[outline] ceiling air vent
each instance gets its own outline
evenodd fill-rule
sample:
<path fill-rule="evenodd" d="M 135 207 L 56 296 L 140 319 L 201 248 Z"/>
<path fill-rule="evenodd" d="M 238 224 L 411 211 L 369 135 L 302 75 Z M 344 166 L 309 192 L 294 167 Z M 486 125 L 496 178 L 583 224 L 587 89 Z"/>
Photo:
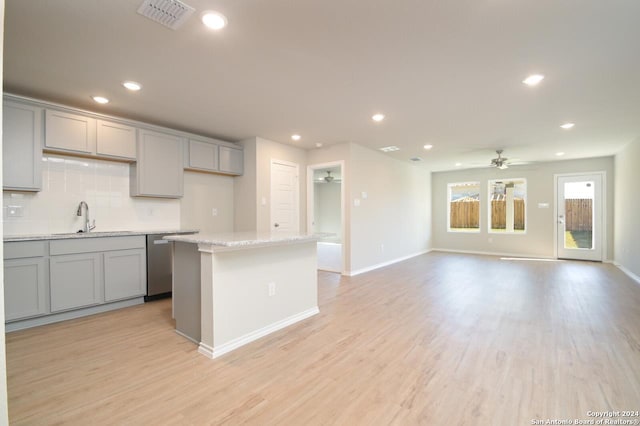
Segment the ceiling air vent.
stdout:
<path fill-rule="evenodd" d="M 422 161 L 422 158 L 420 157 L 414 157 L 410 158 L 410 161 L 414 162 L 418 162 Z"/>
<path fill-rule="evenodd" d="M 138 13 L 154 21 L 174 30 L 183 24 L 193 13 L 196 9 L 177 0 L 145 0 L 138 9 Z"/>

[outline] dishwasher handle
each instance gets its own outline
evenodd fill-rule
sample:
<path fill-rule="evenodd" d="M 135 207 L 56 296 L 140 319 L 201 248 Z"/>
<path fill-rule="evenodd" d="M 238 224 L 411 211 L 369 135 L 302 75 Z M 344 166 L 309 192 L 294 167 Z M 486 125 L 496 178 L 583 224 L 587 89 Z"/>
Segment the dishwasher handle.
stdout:
<path fill-rule="evenodd" d="M 160 239 L 156 240 L 154 240 L 153 243 L 155 245 L 168 244 L 169 242 L 168 240 Z"/>

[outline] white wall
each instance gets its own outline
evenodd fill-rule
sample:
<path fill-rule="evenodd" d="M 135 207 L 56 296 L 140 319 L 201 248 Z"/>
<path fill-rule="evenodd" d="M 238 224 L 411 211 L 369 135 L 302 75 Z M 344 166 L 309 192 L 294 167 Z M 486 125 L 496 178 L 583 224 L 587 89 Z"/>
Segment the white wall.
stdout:
<path fill-rule="evenodd" d="M 234 185 L 234 210 L 235 214 L 234 231 L 255 231 L 256 227 L 258 202 L 256 193 L 257 189 L 256 182 L 256 138 L 251 138 L 238 143 L 244 148 L 244 174 L 235 178 Z"/>
<path fill-rule="evenodd" d="M 6 382 L 6 359 L 5 336 L 5 331 L 4 320 L 0 326 L 0 425 L 8 423 L 7 391 Z M 4 287 L 3 248 L 0 244 L 0 318 L 4 319 Z M 4 18 L 4 0 L 0 0 L 0 79 L 2 78 L 3 72 L 3 63 L 2 54 L 3 50 Z M 0 103 L 0 187 L 2 184 L 2 106 Z M 3 224 L 4 220 L 0 224 L 0 234 L 4 236 Z"/>
<path fill-rule="evenodd" d="M 640 160 L 640 138 L 628 145 L 615 156 L 615 262 L 640 280 L 640 221 L 637 216 L 640 211 L 640 199 L 638 187 L 640 183 L 640 168 L 638 164 Z"/>
<path fill-rule="evenodd" d="M 184 195 L 180 202 L 180 229 L 198 229 L 202 232 L 215 233 L 233 232 L 234 228 L 234 177 L 189 171 L 185 171 L 184 180 Z M 213 209 L 217 211 L 217 215 L 213 215 Z"/>
<path fill-rule="evenodd" d="M 394 159 L 376 151 L 354 144 L 350 144 L 350 166 L 348 170 L 349 182 L 352 197 L 349 202 L 351 213 L 350 219 L 351 245 L 351 273 L 358 272 L 385 263 L 423 253 L 431 248 L 430 173 L 415 165 Z M 354 204 L 355 198 L 360 200 L 359 207 Z M 363 198 L 363 192 L 367 192 L 367 198 Z"/>
<path fill-rule="evenodd" d="M 3 215 L 5 223 L 4 235 L 41 234 L 75 232 L 83 227 L 83 219 L 75 214 L 81 200 L 88 202 L 91 220 L 96 219 L 96 231 L 131 230 L 149 230 L 180 229 L 180 200 L 152 198 L 132 198 L 129 194 L 129 165 L 125 163 L 45 154 L 43 158 L 42 177 L 42 191 L 35 193 L 8 191 L 3 192 Z M 9 206 L 23 206 L 23 217 L 7 217 L 7 208 Z"/>
<path fill-rule="evenodd" d="M 512 166 L 506 170 L 499 170 L 492 168 L 484 168 L 432 173 L 433 211 L 433 249 L 441 249 L 493 253 L 500 253 L 525 256 L 553 257 L 555 244 L 554 235 L 556 220 L 554 216 L 554 174 L 606 171 L 606 205 L 605 209 L 607 222 L 605 248 L 603 255 L 605 259 L 613 259 L 613 239 L 614 171 L 613 156 L 589 159 L 560 161 L 521 166 Z M 527 178 L 526 234 L 487 234 L 487 181 L 491 179 L 505 179 L 508 178 Z M 481 202 L 480 217 L 481 231 L 477 233 L 463 233 L 447 232 L 447 184 L 453 182 L 480 181 L 480 197 Z M 538 208 L 538 203 L 549 203 L 549 208 Z"/>
<path fill-rule="evenodd" d="M 319 164 L 342 160 L 345 165 L 342 171 L 343 185 L 347 200 L 345 208 L 346 231 L 342 238 L 345 252 L 345 271 L 350 274 L 356 274 L 389 263 L 427 251 L 431 246 L 431 185 L 429 172 L 412 164 L 394 159 L 378 152 L 352 143 L 344 143 L 308 152 L 308 165 Z M 354 206 L 355 198 L 360 199 L 360 206 Z M 362 199 L 362 192 L 367 192 L 367 199 Z"/>
<path fill-rule="evenodd" d="M 300 232 L 306 232 L 306 174 L 307 154 L 305 150 L 296 147 L 275 142 L 262 138 L 256 137 L 239 142 L 245 148 L 245 175 L 236 179 L 234 192 L 236 217 L 235 231 L 248 231 L 269 232 L 271 228 L 270 196 L 271 190 L 271 160 L 280 160 L 298 164 L 299 168 L 299 214 Z"/>
<path fill-rule="evenodd" d="M 336 237 L 330 240 L 334 242 L 340 242 L 342 229 L 341 222 L 341 183 L 314 183 L 314 214 L 315 228 L 316 232 L 324 232 L 336 234 Z"/>
<path fill-rule="evenodd" d="M 270 201 L 271 185 L 271 160 L 281 160 L 297 164 L 299 167 L 299 216 L 300 232 L 306 232 L 306 174 L 307 158 L 306 151 L 302 149 L 261 138 L 257 138 L 256 164 L 257 182 L 257 198 L 259 202 L 257 209 L 257 232 L 267 232 L 271 230 L 271 205 Z M 266 204 L 262 204 L 263 197 L 266 201 Z"/>

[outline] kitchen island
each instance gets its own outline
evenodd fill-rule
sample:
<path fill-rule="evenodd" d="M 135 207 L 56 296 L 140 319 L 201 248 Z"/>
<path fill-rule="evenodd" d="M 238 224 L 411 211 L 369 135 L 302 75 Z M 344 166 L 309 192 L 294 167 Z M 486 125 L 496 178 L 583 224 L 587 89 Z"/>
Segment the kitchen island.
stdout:
<path fill-rule="evenodd" d="M 200 345 L 198 351 L 210 358 L 215 358 L 239 347 L 318 313 L 317 294 L 317 236 L 294 233 L 231 233 L 227 234 L 202 234 L 169 236 L 164 238 L 173 242 L 173 312 L 176 323 L 176 332 Z"/>

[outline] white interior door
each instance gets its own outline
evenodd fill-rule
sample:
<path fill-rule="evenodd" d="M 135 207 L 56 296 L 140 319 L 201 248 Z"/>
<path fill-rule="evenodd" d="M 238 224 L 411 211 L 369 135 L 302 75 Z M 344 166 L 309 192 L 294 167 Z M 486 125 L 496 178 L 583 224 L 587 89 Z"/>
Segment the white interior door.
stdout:
<path fill-rule="evenodd" d="M 603 245 L 603 178 L 602 174 L 587 174 L 583 175 L 557 176 L 557 258 L 602 261 Z"/>
<path fill-rule="evenodd" d="M 271 165 L 271 229 L 275 232 L 299 232 L 299 176 L 297 164 L 276 160 L 272 160 Z"/>

